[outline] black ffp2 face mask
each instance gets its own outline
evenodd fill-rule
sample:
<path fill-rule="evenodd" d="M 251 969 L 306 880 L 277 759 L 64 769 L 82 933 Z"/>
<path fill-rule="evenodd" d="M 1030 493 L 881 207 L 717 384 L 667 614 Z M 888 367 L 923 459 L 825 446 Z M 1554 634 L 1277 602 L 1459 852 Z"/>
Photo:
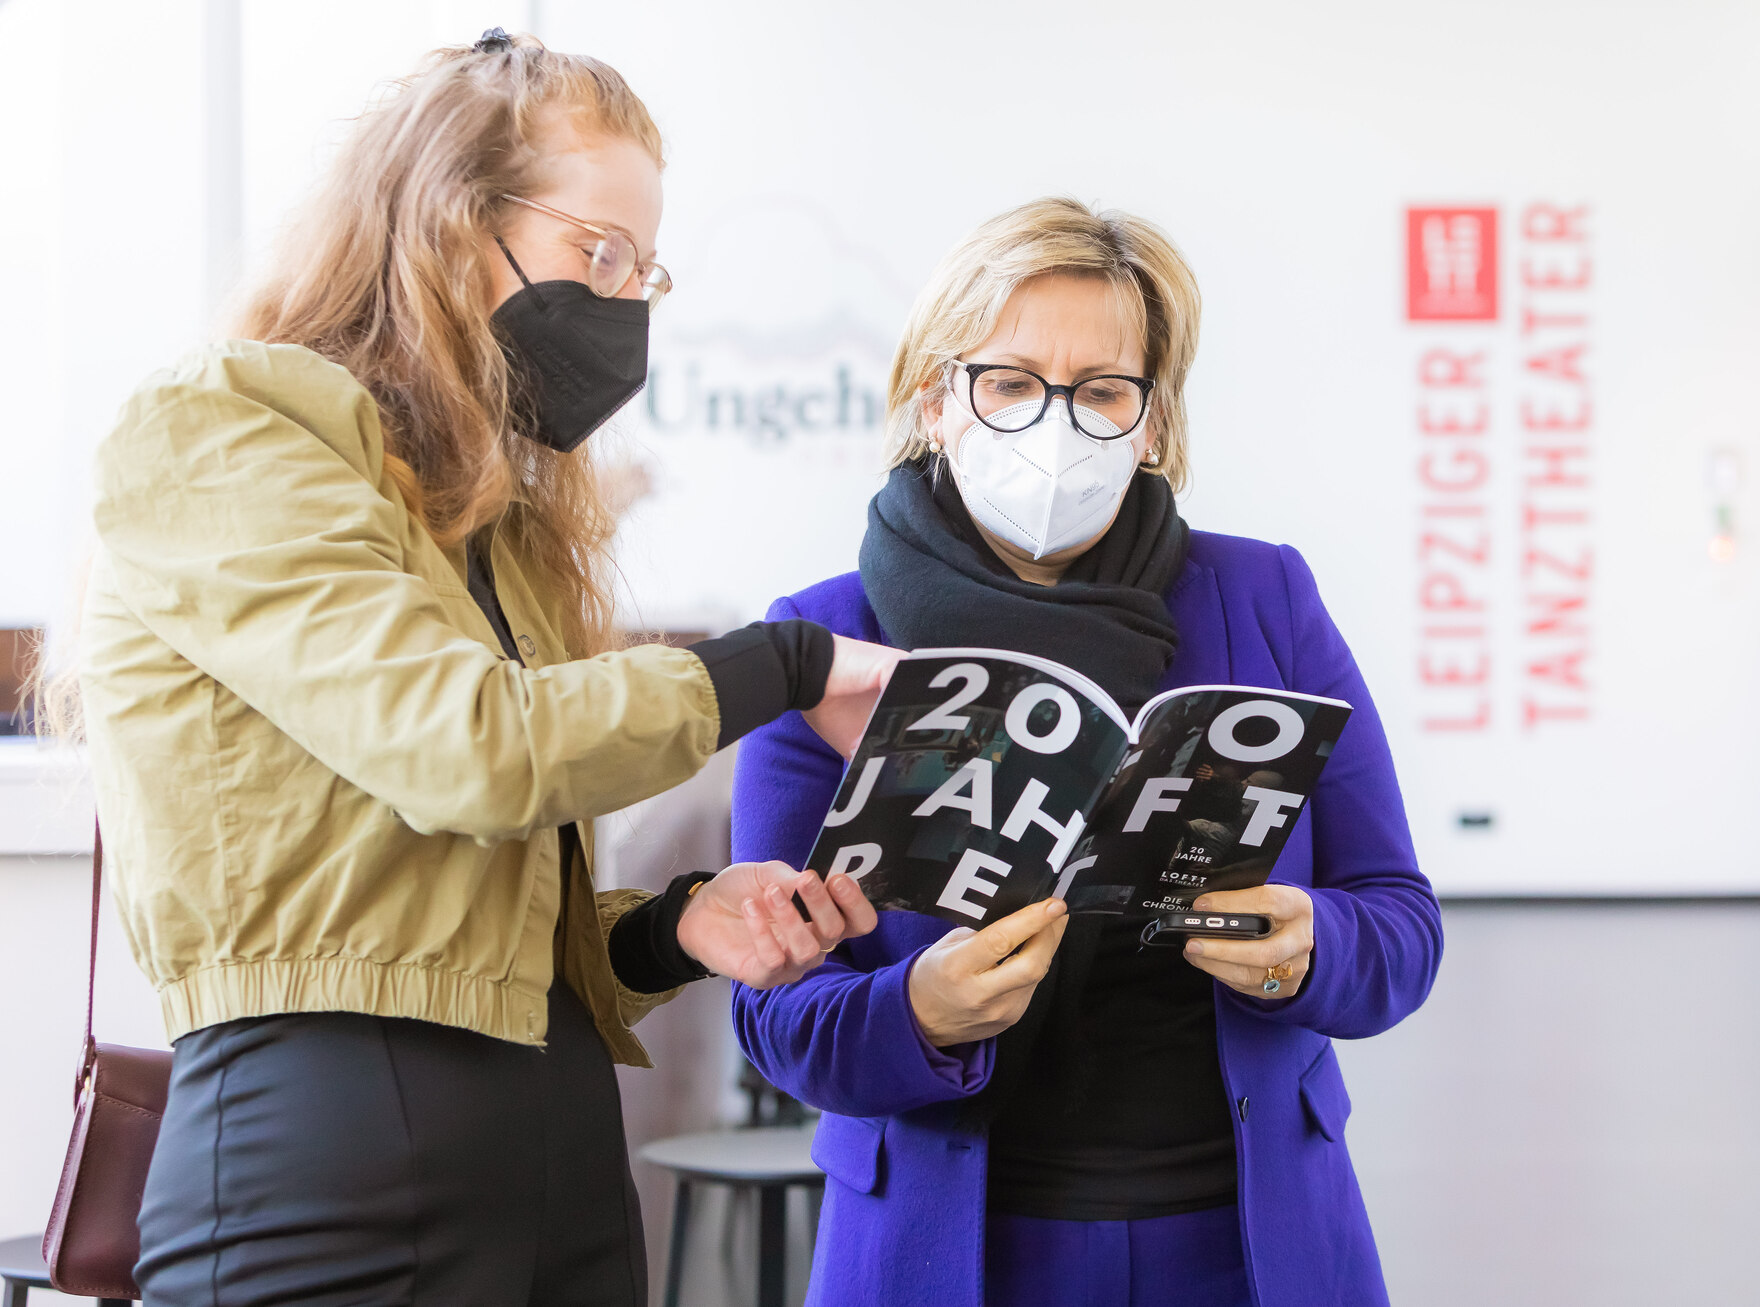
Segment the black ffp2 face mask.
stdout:
<path fill-rule="evenodd" d="M 521 433 L 560 453 L 572 452 L 642 389 L 648 368 L 649 307 L 642 299 L 600 298 L 581 282 L 560 280 L 531 284 L 503 245 L 503 250 L 524 286 L 495 311 L 490 322 L 514 371 L 514 404 Z"/>

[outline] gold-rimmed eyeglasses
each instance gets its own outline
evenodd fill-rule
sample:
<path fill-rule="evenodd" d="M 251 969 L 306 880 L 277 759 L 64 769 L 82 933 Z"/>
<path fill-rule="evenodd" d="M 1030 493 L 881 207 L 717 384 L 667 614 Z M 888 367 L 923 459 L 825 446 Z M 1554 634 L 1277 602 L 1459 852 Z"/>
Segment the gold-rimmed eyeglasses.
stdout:
<path fill-rule="evenodd" d="M 640 274 L 642 298 L 652 313 L 672 288 L 672 278 L 660 263 L 641 261 L 632 238 L 619 231 L 602 227 L 532 200 L 505 194 L 500 198 L 570 224 L 597 236 L 597 242 L 590 251 L 585 251 L 589 266 L 586 284 L 593 293 L 606 299 L 618 296 L 632 274 Z"/>

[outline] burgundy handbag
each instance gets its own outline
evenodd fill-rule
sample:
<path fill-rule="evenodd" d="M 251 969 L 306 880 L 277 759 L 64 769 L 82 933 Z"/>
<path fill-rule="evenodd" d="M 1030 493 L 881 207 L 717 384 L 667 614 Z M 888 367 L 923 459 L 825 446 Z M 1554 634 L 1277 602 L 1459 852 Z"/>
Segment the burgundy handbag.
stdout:
<path fill-rule="evenodd" d="M 138 1219 L 144 1187 L 167 1100 L 172 1061 L 170 1052 L 97 1044 L 93 1037 L 93 1002 L 102 874 L 101 831 L 94 831 L 91 936 L 86 1027 L 75 1100 L 76 1113 L 72 1135 L 42 1247 L 54 1287 L 63 1294 L 111 1299 L 139 1299 L 132 1272 L 139 1255 Z"/>

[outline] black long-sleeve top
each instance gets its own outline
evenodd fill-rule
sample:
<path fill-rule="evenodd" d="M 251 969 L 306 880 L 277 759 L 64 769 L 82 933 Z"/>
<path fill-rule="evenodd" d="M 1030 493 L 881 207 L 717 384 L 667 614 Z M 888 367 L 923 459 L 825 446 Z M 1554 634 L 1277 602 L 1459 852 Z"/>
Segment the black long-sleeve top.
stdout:
<path fill-rule="evenodd" d="M 1174 947 L 1141 945 L 1141 922 L 1077 917 L 1065 933 L 1045 1019 L 1023 1063 L 1010 1077 L 990 1128 L 989 1205 L 998 1212 L 1063 1220 L 1126 1220 L 1162 1216 L 1223 1205 L 1236 1199 L 1235 1141 L 1216 1039 L 1213 981 Z"/>

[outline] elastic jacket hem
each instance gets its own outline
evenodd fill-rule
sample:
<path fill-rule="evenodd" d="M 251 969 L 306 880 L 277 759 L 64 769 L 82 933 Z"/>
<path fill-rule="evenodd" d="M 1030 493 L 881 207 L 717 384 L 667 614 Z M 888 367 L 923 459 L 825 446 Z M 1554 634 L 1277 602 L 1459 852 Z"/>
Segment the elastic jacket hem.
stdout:
<path fill-rule="evenodd" d="M 194 971 L 167 985 L 159 994 L 169 1039 L 223 1022 L 261 1016 L 335 1011 L 420 1020 L 466 1029 L 519 1044 L 543 1045 L 546 1028 L 546 994 L 487 979 L 405 963 L 391 963 L 351 957 L 276 959 L 220 964 Z"/>

